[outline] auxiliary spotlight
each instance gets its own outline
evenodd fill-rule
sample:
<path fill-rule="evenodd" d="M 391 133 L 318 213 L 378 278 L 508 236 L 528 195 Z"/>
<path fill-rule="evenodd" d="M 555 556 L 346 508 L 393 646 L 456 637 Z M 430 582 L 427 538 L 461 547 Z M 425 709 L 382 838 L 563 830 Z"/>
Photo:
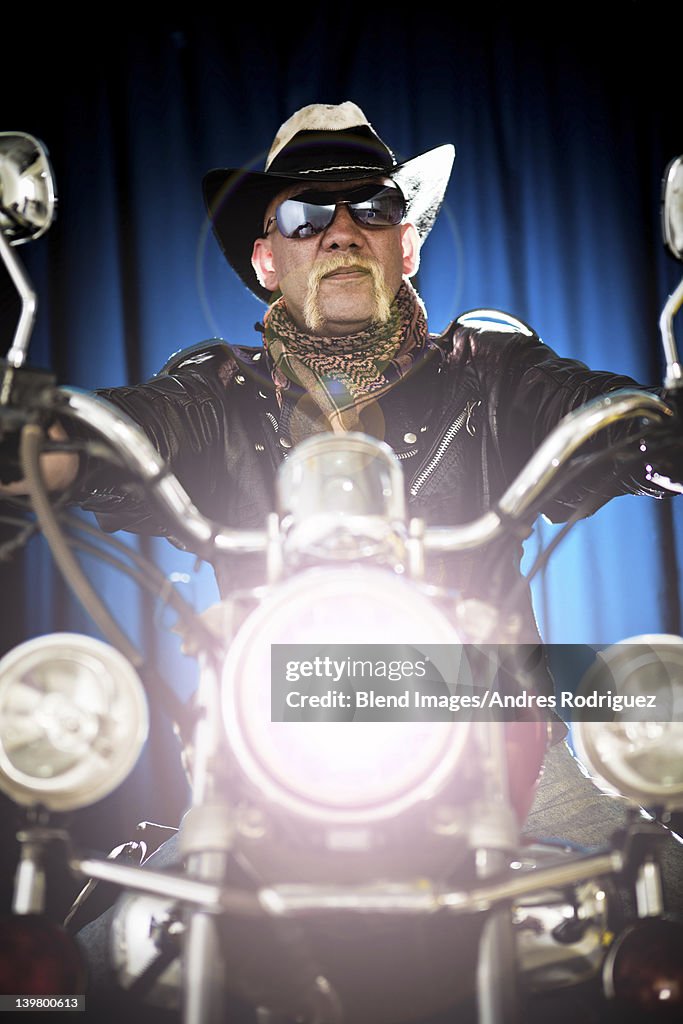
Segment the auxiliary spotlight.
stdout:
<path fill-rule="evenodd" d="M 0 660 L 0 788 L 20 805 L 40 805 L 57 813 L 87 806 L 111 793 L 131 773 L 147 737 L 149 718 L 146 698 L 140 679 L 130 663 L 114 648 L 97 639 L 73 633 L 56 633 L 32 639 L 13 649 Z"/>

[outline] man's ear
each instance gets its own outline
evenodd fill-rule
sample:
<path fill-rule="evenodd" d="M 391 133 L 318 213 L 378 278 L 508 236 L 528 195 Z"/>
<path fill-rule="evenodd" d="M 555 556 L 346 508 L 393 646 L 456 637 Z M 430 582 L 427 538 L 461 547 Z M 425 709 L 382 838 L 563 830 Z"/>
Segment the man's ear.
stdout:
<path fill-rule="evenodd" d="M 401 224 L 401 242 L 403 258 L 403 274 L 408 277 L 412 277 L 417 272 L 420 260 L 420 240 L 416 228 L 411 223 Z"/>
<path fill-rule="evenodd" d="M 274 266 L 272 249 L 269 244 L 267 238 L 257 238 L 254 243 L 252 253 L 251 262 L 259 282 L 267 290 L 273 292 L 278 288 L 279 282 Z"/>

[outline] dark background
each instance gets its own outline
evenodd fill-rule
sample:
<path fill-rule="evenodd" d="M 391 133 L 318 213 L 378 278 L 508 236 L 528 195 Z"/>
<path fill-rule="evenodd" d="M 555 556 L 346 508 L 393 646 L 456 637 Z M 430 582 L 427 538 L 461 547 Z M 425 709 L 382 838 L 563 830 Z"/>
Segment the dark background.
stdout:
<path fill-rule="evenodd" d="M 657 322 L 662 304 L 678 280 L 679 268 L 662 248 L 659 215 L 661 179 L 667 162 L 683 150 L 680 110 L 680 4 L 631 1 L 616 4 L 528 5 L 416 5 L 403 11 L 367 4 L 244 10 L 240 13 L 146 17 L 117 5 L 90 18 L 73 14 L 16 24 L 0 59 L 1 130 L 30 132 L 46 142 L 60 195 L 57 221 L 46 237 L 18 251 L 41 298 L 30 362 L 54 367 L 61 382 L 85 388 L 138 381 L 157 371 L 172 352 L 212 336 L 253 344 L 262 308 L 226 266 L 206 225 L 199 181 L 213 166 L 261 166 L 276 129 L 294 110 L 308 103 L 356 101 L 401 160 L 447 141 L 456 144 L 457 157 L 443 212 L 425 248 L 417 282 L 435 331 L 466 309 L 493 305 L 527 321 L 561 354 L 658 385 L 662 370 Z M 681 632 L 679 558 L 683 537 L 680 505 L 625 496 L 576 529 L 536 588 L 538 612 L 546 639 L 559 643 L 608 643 L 645 632 Z M 164 716 L 155 714 L 152 737 L 137 771 L 115 795 L 76 817 L 76 833 L 107 849 L 125 838 L 141 817 L 176 823 L 186 796 L 180 772 L 167 767 L 169 736 Z M 2 564 L 2 652 L 24 639 L 57 629 L 97 630 L 66 593 L 41 540 L 33 539 L 25 552 Z M 138 643 L 153 653 L 155 628 L 147 606 L 106 569 L 94 577 Z M 161 648 L 162 665 L 181 695 L 192 689 L 191 666 L 172 643 Z M 3 271 L 0 275 L 0 326 L 9 348 L 18 306 Z M 13 862 L 13 814 L 4 801 L 4 897 Z M 204 607 L 216 599 L 211 576 L 205 571 L 197 584 L 181 584 Z M 187 562 L 168 546 L 153 542 L 146 548 L 163 559 L 169 571 L 186 572 Z M 542 522 L 528 546 L 530 558 L 552 536 L 553 528 Z"/>

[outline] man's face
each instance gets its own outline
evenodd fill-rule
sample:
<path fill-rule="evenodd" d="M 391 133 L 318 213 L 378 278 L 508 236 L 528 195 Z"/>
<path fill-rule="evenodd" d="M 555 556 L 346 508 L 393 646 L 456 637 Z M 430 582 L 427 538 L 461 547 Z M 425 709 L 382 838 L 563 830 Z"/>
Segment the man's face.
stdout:
<path fill-rule="evenodd" d="M 323 336 L 341 336 L 357 332 L 387 317 L 390 304 L 399 288 L 404 275 L 413 275 L 418 265 L 419 239 L 414 227 L 409 224 L 378 228 L 367 228 L 354 221 L 346 206 L 340 204 L 330 225 L 318 234 L 308 238 L 285 238 L 273 222 L 266 238 L 258 238 L 254 244 L 252 262 L 260 281 L 270 291 L 280 289 L 285 299 L 289 313 L 302 330 Z M 316 191 L 349 191 L 368 183 L 367 179 L 348 183 L 320 182 L 316 184 Z M 264 218 L 264 229 L 280 201 L 302 193 L 302 186 L 295 186 L 280 193 L 267 209 Z M 371 179 L 379 185 L 387 183 L 385 179 Z"/>

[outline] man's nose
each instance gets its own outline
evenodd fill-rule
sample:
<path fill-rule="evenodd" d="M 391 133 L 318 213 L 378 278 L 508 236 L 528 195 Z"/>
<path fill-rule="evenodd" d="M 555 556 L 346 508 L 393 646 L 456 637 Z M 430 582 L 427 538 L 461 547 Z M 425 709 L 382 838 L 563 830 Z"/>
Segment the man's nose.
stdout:
<path fill-rule="evenodd" d="M 344 251 L 350 248 L 360 248 L 366 243 L 361 227 L 353 219 L 346 204 L 339 204 L 336 208 L 335 214 L 331 223 L 325 230 L 323 243 L 325 248 L 329 250 L 339 250 Z"/>

